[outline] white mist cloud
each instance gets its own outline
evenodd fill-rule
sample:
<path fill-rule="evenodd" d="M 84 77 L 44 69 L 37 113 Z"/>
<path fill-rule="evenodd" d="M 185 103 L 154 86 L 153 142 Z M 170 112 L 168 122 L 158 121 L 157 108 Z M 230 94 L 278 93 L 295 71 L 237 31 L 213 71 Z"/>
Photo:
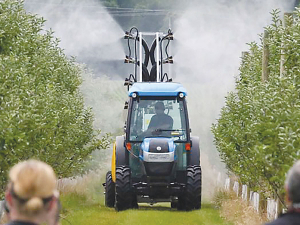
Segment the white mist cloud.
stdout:
<path fill-rule="evenodd" d="M 271 22 L 271 11 L 278 8 L 283 12 L 292 10 L 295 0 L 201 0 L 190 2 L 190 6 L 182 1 L 180 9 L 187 8 L 182 12 L 177 14 L 177 19 L 172 22 L 175 40 L 173 44 L 174 62 L 172 69 L 174 81 L 182 82 L 188 91 L 188 104 L 192 134 L 201 138 L 201 162 L 203 167 L 203 178 L 204 192 L 207 196 L 215 183 L 216 174 L 211 174 L 215 164 L 221 165 L 218 154 L 213 144 L 213 137 L 210 130 L 211 124 L 215 122 L 224 103 L 226 93 L 234 88 L 234 77 L 238 75 L 241 52 L 248 49 L 246 43 L 259 40 L 258 34 L 263 32 L 263 27 Z M 61 46 L 67 54 L 83 59 L 115 60 L 122 59 L 125 55 L 121 40 L 124 34 L 120 27 L 97 0 L 24 0 L 27 10 L 42 16 L 47 20 L 46 27 L 55 31 L 55 36 L 61 39 Z M 123 102 L 126 97 L 122 87 L 105 79 L 86 78 L 83 89 L 88 101 L 95 111 L 97 125 L 112 132 L 124 123 L 121 116 Z M 146 26 L 139 31 L 149 31 Z M 106 94 L 111 91 L 118 93 Z M 121 86 L 123 81 L 119 80 Z"/>
<path fill-rule="evenodd" d="M 65 51 L 69 55 L 77 57 L 80 59 L 91 58 L 96 58 L 99 60 L 123 59 L 124 55 L 124 51 L 120 39 L 123 35 L 123 31 L 117 23 L 101 4 L 100 1 L 92 0 L 39 0 L 25 0 L 25 6 L 27 11 L 38 14 L 47 20 L 45 25 L 47 29 L 51 28 L 55 33 L 55 37 L 58 37 L 61 41 L 60 45 Z"/>
<path fill-rule="evenodd" d="M 264 27 L 271 23 L 272 18 L 270 13 L 274 9 L 280 9 L 282 13 L 292 11 L 295 1 L 291 0 L 213 0 L 209 1 L 194 1 L 189 5 L 185 11 L 174 23 L 174 34 L 177 45 L 175 51 L 174 59 L 175 63 L 176 81 L 182 81 L 187 89 L 189 94 L 188 98 L 189 104 L 190 121 L 193 135 L 200 136 L 201 144 L 201 148 L 203 156 L 201 162 L 204 167 L 203 171 L 206 182 L 204 182 L 204 191 L 209 192 L 211 186 L 215 181 L 216 176 L 211 174 L 212 168 L 216 165 L 220 165 L 218 154 L 213 144 L 213 136 L 210 130 L 211 125 L 216 122 L 221 108 L 224 104 L 226 93 L 234 89 L 235 76 L 237 76 L 241 58 L 241 53 L 248 50 L 246 43 L 254 41 L 259 41 L 259 34 L 263 32 Z"/>
<path fill-rule="evenodd" d="M 228 82 L 232 83 L 233 79 L 233 75 L 237 73 L 237 69 L 239 65 L 241 52 L 247 50 L 246 43 L 259 40 L 258 34 L 263 32 L 263 28 L 271 22 L 271 17 L 270 12 L 274 9 L 279 9 L 283 12 L 290 11 L 295 1 L 293 0 L 234 0 L 229 1 L 223 0 L 214 0 L 210 1 L 194 1 L 191 5 L 175 23 L 175 37 L 179 44 L 176 55 L 177 69 L 177 79 L 182 80 L 188 80 L 193 79 L 198 81 L 211 83 L 212 81 L 221 83 Z M 182 76 L 187 70 L 190 74 Z"/>

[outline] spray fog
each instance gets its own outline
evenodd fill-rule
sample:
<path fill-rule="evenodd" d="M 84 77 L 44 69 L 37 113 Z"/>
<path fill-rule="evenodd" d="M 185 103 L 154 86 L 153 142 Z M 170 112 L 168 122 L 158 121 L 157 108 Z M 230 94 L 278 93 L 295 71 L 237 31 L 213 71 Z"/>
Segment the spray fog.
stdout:
<path fill-rule="evenodd" d="M 240 64 L 242 51 L 247 51 L 249 47 L 245 44 L 254 41 L 260 42 L 258 34 L 263 33 L 263 28 L 271 22 L 271 17 L 270 12 L 274 9 L 280 9 L 281 13 L 292 11 L 294 6 L 295 1 L 277 0 L 272 0 L 264 1 L 260 0 L 244 1 L 233 0 L 229 1 L 223 0 L 215 0 L 213 1 L 194 1 L 174 23 L 174 31 L 177 42 L 174 56 L 176 81 L 182 82 L 186 87 L 189 93 L 188 100 L 188 104 L 191 126 L 193 135 L 199 136 L 201 141 L 201 162 L 203 170 L 203 185 L 204 197 L 210 196 L 212 188 L 216 183 L 219 171 L 224 171 L 216 150 L 213 144 L 213 136 L 210 130 L 211 125 L 216 122 L 221 108 L 224 104 L 226 93 L 234 90 L 234 84 L 235 78 L 238 74 L 238 69 Z"/>
<path fill-rule="evenodd" d="M 173 49 L 174 63 L 171 75 L 174 81 L 182 82 L 188 92 L 188 105 L 192 135 L 201 137 L 201 162 L 203 170 L 203 186 L 204 197 L 211 195 L 210 191 L 215 184 L 218 171 L 222 171 L 224 167 L 221 163 L 213 143 L 213 138 L 210 128 L 212 123 L 216 122 L 220 109 L 223 105 L 226 93 L 233 90 L 235 78 L 238 74 L 241 52 L 248 49 L 246 43 L 259 40 L 258 34 L 263 32 L 263 27 L 270 23 L 271 19 L 270 11 L 278 8 L 283 12 L 293 10 L 295 0 L 254 0 L 250 1 L 242 0 L 209 0 L 186 3 L 178 1 L 181 11 L 176 11 L 172 23 L 175 39 Z M 83 91 L 88 105 L 93 107 L 96 119 L 96 127 L 101 129 L 105 132 L 118 132 L 123 126 L 122 111 L 124 102 L 127 98 L 126 89 L 122 87 L 124 78 L 131 72 L 132 67 L 128 66 L 127 70 L 123 70 L 121 60 L 125 55 L 121 42 L 124 32 L 97 0 L 66 1 L 48 0 L 42 1 L 26 0 L 25 5 L 29 11 L 40 14 L 47 20 L 46 26 L 55 31 L 55 36 L 60 38 L 62 47 L 68 55 L 76 56 L 78 61 L 88 64 L 93 70 L 97 64 L 100 68 L 108 67 L 94 75 L 88 71 L 84 76 Z M 119 60 L 117 64 L 107 66 L 105 60 Z M 140 27 L 140 31 L 148 31 L 146 27 Z M 115 77 L 114 81 L 110 81 L 110 77 Z"/>

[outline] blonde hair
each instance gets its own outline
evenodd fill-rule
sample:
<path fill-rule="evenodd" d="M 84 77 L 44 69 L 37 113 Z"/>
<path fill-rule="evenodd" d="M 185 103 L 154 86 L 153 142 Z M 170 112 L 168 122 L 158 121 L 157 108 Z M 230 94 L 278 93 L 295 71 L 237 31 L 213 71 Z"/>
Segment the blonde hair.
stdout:
<path fill-rule="evenodd" d="M 53 195 L 56 189 L 56 177 L 52 167 L 43 162 L 35 160 L 29 160 L 19 163 L 10 169 L 9 173 L 10 183 L 10 189 L 14 196 L 19 202 L 18 207 L 19 212 L 28 215 L 34 215 L 39 213 L 43 208 L 45 200 L 50 199 Z"/>

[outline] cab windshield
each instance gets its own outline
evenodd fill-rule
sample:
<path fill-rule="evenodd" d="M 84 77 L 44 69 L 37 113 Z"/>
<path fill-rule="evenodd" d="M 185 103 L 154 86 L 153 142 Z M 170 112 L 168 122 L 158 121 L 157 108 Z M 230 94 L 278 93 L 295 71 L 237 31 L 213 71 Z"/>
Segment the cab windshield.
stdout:
<path fill-rule="evenodd" d="M 169 137 L 174 139 L 174 141 L 187 141 L 186 120 L 186 115 L 183 100 L 180 100 L 176 97 L 171 97 L 167 99 L 147 98 L 141 98 L 138 100 L 133 100 L 130 120 L 129 141 L 143 141 L 144 138 L 149 137 Z"/>

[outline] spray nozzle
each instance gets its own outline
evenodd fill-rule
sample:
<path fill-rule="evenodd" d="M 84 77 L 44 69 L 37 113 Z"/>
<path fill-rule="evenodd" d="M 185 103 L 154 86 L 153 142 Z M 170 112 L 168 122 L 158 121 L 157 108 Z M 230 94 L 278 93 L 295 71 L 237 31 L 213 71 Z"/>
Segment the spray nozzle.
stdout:
<path fill-rule="evenodd" d="M 165 36 L 165 39 L 169 40 L 173 40 L 174 37 L 172 32 L 168 31 L 170 32 Z"/>
<path fill-rule="evenodd" d="M 168 63 L 173 64 L 173 58 L 174 57 L 170 56 L 169 57 L 163 60 L 163 64 L 164 64 Z"/>
<path fill-rule="evenodd" d="M 125 63 L 135 63 L 135 60 L 127 55 L 126 56 L 124 62 Z"/>
<path fill-rule="evenodd" d="M 127 31 L 125 33 L 124 39 L 135 39 L 135 38 L 132 33 L 131 33 Z"/>

